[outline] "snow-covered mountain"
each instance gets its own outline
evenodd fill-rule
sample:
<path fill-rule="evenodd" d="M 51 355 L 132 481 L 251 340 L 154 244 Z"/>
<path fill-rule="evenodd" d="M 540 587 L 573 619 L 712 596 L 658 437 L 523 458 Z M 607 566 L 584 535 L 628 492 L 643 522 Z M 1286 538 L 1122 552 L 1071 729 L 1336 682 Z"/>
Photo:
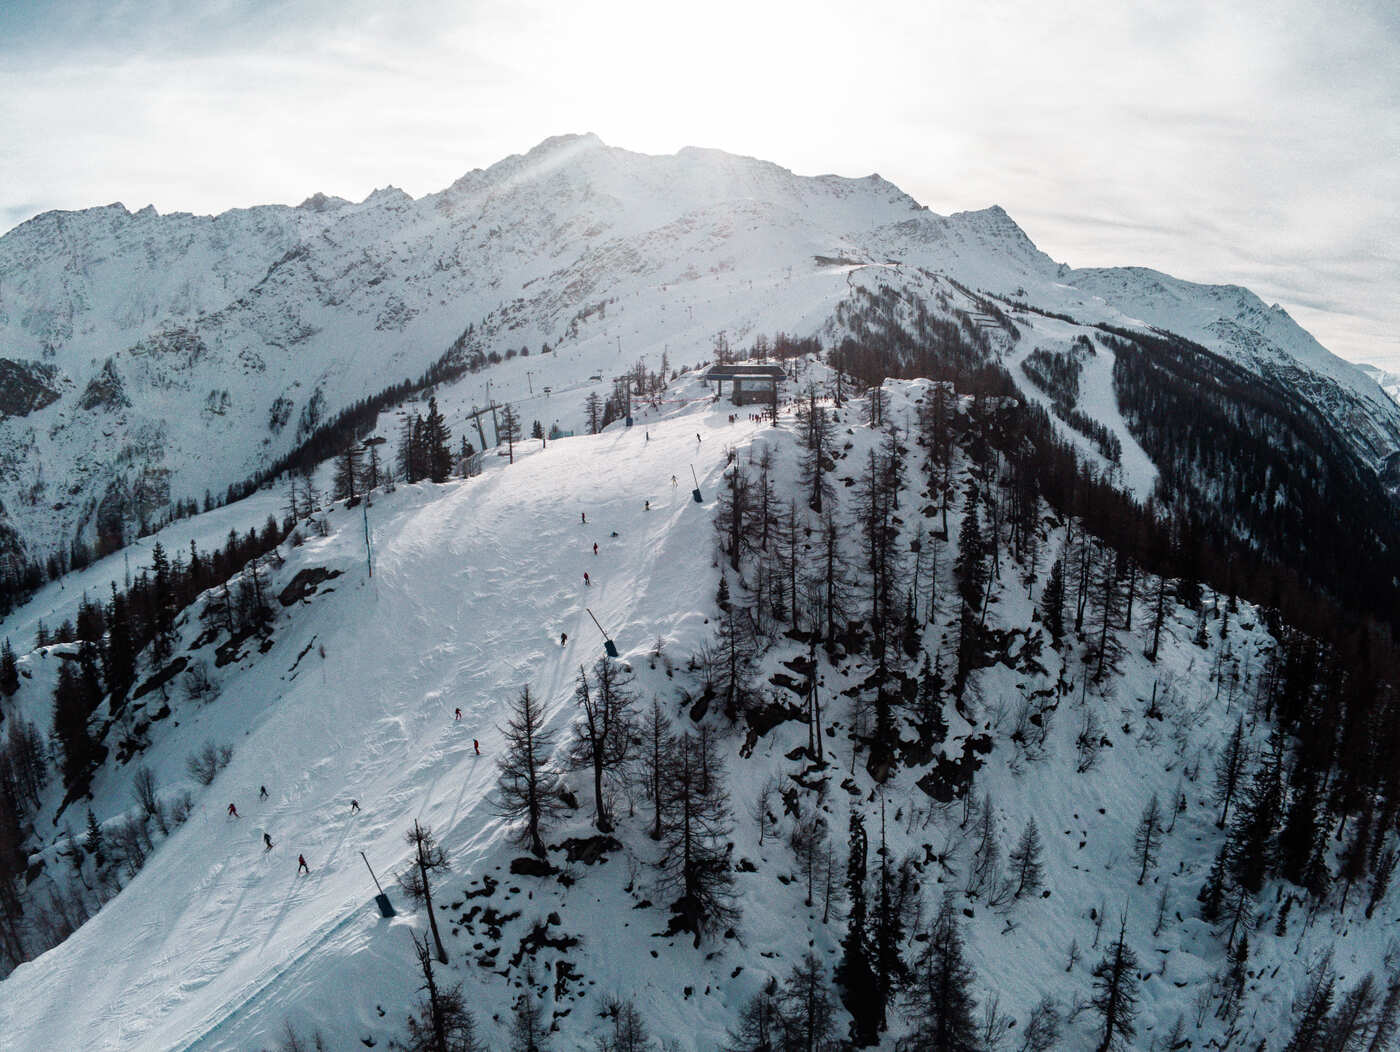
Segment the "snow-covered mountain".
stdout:
<path fill-rule="evenodd" d="M 1361 364 L 1357 367 L 1364 373 L 1369 376 L 1393 399 L 1400 401 L 1400 374 L 1393 373 L 1371 364 Z"/>
<path fill-rule="evenodd" d="M 835 314 L 861 264 L 878 265 L 878 281 L 931 295 L 929 272 L 1089 323 L 1165 327 L 1287 385 L 1318 407 L 1376 469 L 1400 448 L 1400 412 L 1372 381 L 1328 353 L 1279 309 L 1265 307 L 1244 289 L 1191 284 L 1139 269 L 1074 271 L 1045 257 L 1001 208 L 939 217 L 878 176 L 806 178 L 759 160 L 694 148 L 666 157 L 628 153 L 585 135 L 554 138 L 418 200 L 389 187 L 356 204 L 318 194 L 297 207 L 266 206 L 207 217 L 108 207 L 38 216 L 0 237 L 0 500 L 9 547 L 39 561 L 75 540 L 107 547 L 165 518 L 172 503 L 215 497 L 295 447 L 319 422 L 391 383 L 418 378 L 438 359 L 488 363 L 464 403 L 538 396 L 537 385 L 562 391 L 643 357 L 683 362 L 708 357 L 721 331 L 735 347 L 759 333 L 838 337 Z M 490 358 L 547 347 L 554 359 L 515 370 L 491 370 Z M 548 407 L 566 428 L 577 423 L 581 395 Z"/>
<path fill-rule="evenodd" d="M 945 891 L 966 941 L 979 1049 L 1098 1048 L 1103 1017 L 1086 1003 L 1119 925 L 1138 952 L 1135 1050 L 1192 1047 L 1390 1049 L 1400 1015 L 1395 943 L 1400 662 L 1389 642 L 1399 583 L 1400 410 L 1373 378 L 1331 356 L 1282 311 L 1235 287 L 1196 285 L 1143 269 L 1075 270 L 1046 258 L 1000 208 L 938 217 L 881 179 L 801 178 L 771 164 L 702 149 L 649 158 L 574 135 L 551 140 L 416 201 L 396 190 L 200 217 L 108 208 L 38 217 L 0 239 L 0 547 L 30 557 L 99 541 L 90 565 L 16 591 L 0 632 L 0 962 L 0 1041 L 6 1048 L 289 1049 L 318 1030 L 332 1049 L 391 1046 L 424 985 L 409 938 L 428 938 L 428 916 L 400 891 L 415 821 L 432 828 L 453 867 L 433 882 L 445 988 L 461 984 L 482 1048 L 514 1048 L 519 1009 L 540 1008 L 552 1047 L 656 1048 L 611 1040 L 629 1002 L 653 1034 L 688 1052 L 771 1047 L 731 1036 L 811 952 L 837 1035 L 855 1034 L 872 989 L 844 968 L 889 935 L 903 964 L 918 969 Z M 577 769 L 578 680 L 601 656 L 607 630 L 644 709 L 671 721 L 651 754 L 666 780 L 691 753 L 722 762 L 730 814 L 706 817 L 710 871 L 732 879 L 738 915 L 693 933 L 652 824 L 676 835 L 674 799 L 657 818 L 644 749 L 603 786 L 615 828 L 600 829 L 592 772 Z M 333 456 L 367 432 L 394 443 L 432 395 L 453 434 L 487 450 L 475 476 L 381 488 L 368 503 L 331 501 Z M 546 710 L 545 770 L 563 781 L 542 857 L 526 855 L 496 793 L 511 702 L 527 684 Z M 773 423 L 722 402 L 687 364 L 780 346 L 785 378 Z M 584 428 L 585 400 L 638 366 L 633 422 Z M 881 1049 L 918 1047 L 914 978 L 894 979 Z M 501 447 L 497 420 L 470 411 L 502 402 L 559 437 Z M 333 443 L 307 443 L 336 413 L 394 384 L 394 394 Z M 1006 882 L 1032 819 L 1042 838 L 1034 893 Z M 315 484 L 270 477 L 268 467 L 298 448 Z M 101 550 L 161 522 L 173 500 L 184 516 L 108 555 Z M 401 912 L 379 917 L 368 860 Z M 224 491 L 253 476 L 271 483 L 217 508 Z M 1329 977 L 1326 1006 L 1309 1016 L 1307 991 Z M 842 887 L 871 894 L 863 922 Z"/>

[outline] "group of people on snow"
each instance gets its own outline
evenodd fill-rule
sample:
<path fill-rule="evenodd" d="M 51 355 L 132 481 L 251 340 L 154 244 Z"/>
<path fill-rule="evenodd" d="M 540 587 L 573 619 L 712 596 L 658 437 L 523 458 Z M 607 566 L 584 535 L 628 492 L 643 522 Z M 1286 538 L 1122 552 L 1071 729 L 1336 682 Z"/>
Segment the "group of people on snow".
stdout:
<path fill-rule="evenodd" d="M 305 874 L 309 875 L 309 867 L 303 854 L 298 854 L 298 875 Z M 229 802 L 227 809 L 227 817 L 234 819 L 242 819 L 234 802 Z M 273 849 L 274 845 L 269 832 L 264 831 L 263 836 L 265 854 Z M 351 798 L 350 803 L 350 814 L 361 812 L 361 806 L 357 799 Z M 268 799 L 269 795 L 265 785 L 259 785 L 259 802 Z M 458 716 L 460 719 L 460 709 L 458 709 Z"/>

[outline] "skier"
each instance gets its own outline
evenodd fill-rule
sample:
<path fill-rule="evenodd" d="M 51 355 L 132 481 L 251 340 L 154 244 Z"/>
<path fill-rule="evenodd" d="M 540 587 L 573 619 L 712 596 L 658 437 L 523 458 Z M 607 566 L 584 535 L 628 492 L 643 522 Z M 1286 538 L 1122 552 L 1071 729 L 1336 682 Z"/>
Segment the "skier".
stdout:
<path fill-rule="evenodd" d="M 671 481 L 674 489 L 678 485 L 677 476 L 673 474 L 671 477 Z"/>
<path fill-rule="evenodd" d="M 584 571 L 584 580 L 585 586 L 591 586 L 590 578 L 588 573 Z"/>
<path fill-rule="evenodd" d="M 259 799 L 261 800 L 259 801 L 267 799 L 269 794 L 264 786 L 260 786 Z"/>
<path fill-rule="evenodd" d="M 460 721 L 462 717 L 462 710 L 458 707 L 456 707 L 454 715 L 454 721 Z"/>
<path fill-rule="evenodd" d="M 586 524 L 586 513 L 581 511 L 581 524 Z"/>
<path fill-rule="evenodd" d="M 598 554 L 598 546 L 596 542 L 594 542 L 592 548 L 593 546 L 593 553 L 596 557 Z"/>
<path fill-rule="evenodd" d="M 352 798 L 350 805 L 350 810 L 352 814 L 360 811 L 361 807 L 356 799 Z"/>
<path fill-rule="evenodd" d="M 231 802 L 228 806 L 228 810 L 227 812 L 230 817 L 236 818 L 240 817 L 237 812 L 235 804 Z"/>
<path fill-rule="evenodd" d="M 560 643 L 561 643 L 561 647 L 565 647 L 567 644 L 567 632 L 561 632 Z"/>
<path fill-rule="evenodd" d="M 309 876 L 309 868 L 303 855 L 299 854 L 298 861 L 298 875 L 304 872 Z"/>
<path fill-rule="evenodd" d="M 696 434 L 698 444 L 702 442 L 701 437 L 699 433 Z"/>
<path fill-rule="evenodd" d="M 273 844 L 268 833 L 264 832 L 263 836 L 265 844 L 265 852 L 272 850 Z"/>
<path fill-rule="evenodd" d="M 473 743 L 475 755 L 480 755 L 479 742 L 477 739 L 473 739 Z"/>
<path fill-rule="evenodd" d="M 649 503 L 649 499 L 644 502 L 644 510 L 648 512 L 650 507 Z"/>

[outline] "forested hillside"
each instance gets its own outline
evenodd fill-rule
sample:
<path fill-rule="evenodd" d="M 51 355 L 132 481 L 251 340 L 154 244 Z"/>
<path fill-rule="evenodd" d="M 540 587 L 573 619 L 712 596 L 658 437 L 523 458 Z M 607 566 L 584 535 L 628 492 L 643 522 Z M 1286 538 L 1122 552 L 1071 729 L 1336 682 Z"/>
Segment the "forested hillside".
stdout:
<path fill-rule="evenodd" d="M 1136 362 L 1126 337 L 1051 318 L 1029 338 L 1013 312 L 949 329 L 885 292 L 884 306 L 852 300 L 851 339 L 823 356 L 788 347 L 781 411 L 716 402 L 694 375 L 636 377 L 633 427 L 619 420 L 578 438 L 509 440 L 472 479 L 434 472 L 435 453 L 463 437 L 429 415 L 379 429 L 398 446 L 389 483 L 351 455 L 290 486 L 276 520 L 216 552 L 164 553 L 129 585 L 83 600 L 77 621 L 13 644 L 4 661 L 4 946 L 11 964 L 62 940 L 0 984 L 0 1024 L 26 1047 L 41 1035 L 78 1047 L 325 1047 L 699 1049 L 1392 1048 L 1400 1002 L 1392 923 L 1399 800 L 1393 646 L 1362 582 L 1332 575 L 1326 600 L 1308 582 L 1350 564 L 1302 567 L 1265 531 L 1235 530 L 1191 500 L 1139 500 L 1091 439 L 1025 389 L 996 356 L 1043 341 L 1025 382 L 1072 409 Z M 1163 489 L 1187 493 L 1189 439 L 1152 433 L 1122 396 L 1123 461 L 1139 442 L 1160 457 Z M 381 920 L 361 849 L 400 913 Z M 1076 391 L 1046 363 L 1075 353 Z"/>

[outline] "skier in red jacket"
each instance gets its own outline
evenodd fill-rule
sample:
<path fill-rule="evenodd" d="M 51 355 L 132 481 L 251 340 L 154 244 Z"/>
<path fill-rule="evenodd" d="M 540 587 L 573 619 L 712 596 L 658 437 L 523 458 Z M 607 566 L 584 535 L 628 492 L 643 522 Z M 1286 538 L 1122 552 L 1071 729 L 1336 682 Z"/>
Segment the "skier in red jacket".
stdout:
<path fill-rule="evenodd" d="M 298 875 L 304 872 L 309 876 L 309 868 L 303 855 L 299 854 L 298 859 Z"/>
<path fill-rule="evenodd" d="M 240 817 L 236 809 L 235 804 L 231 802 L 228 806 L 227 814 L 231 817 L 236 818 Z"/>

